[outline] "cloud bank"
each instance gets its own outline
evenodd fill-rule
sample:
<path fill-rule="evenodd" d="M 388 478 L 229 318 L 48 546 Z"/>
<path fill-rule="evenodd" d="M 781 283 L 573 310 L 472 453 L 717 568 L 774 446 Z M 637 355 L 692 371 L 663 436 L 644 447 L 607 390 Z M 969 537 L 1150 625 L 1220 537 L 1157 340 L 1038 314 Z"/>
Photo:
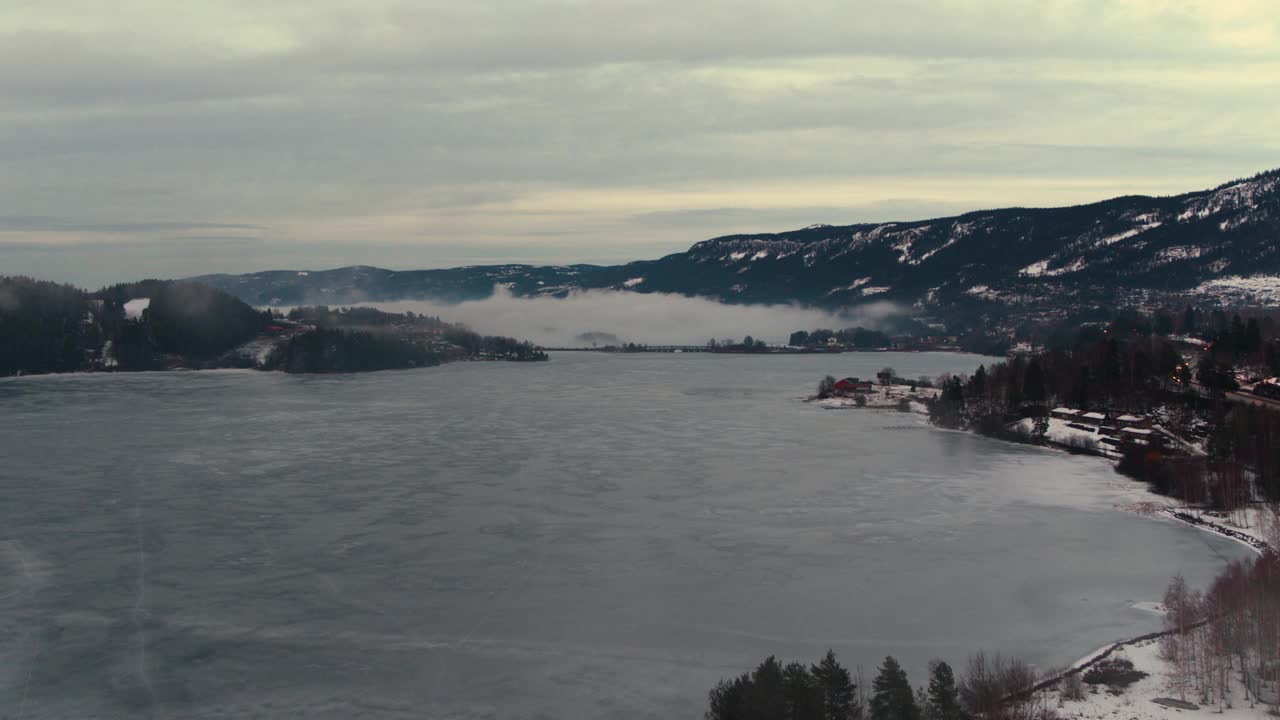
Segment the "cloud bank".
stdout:
<path fill-rule="evenodd" d="M 0 23 L 0 270 L 92 285 L 136 278 L 367 264 L 400 269 L 496 262 L 609 263 L 659 256 L 721 233 L 783 230 L 814 224 L 909 220 L 989 207 L 1075 204 L 1129 193 L 1164 194 L 1204 188 L 1280 164 L 1280 17 L 1273 0 L 795 0 L 643 0 L 587 3 L 570 0 L 183 0 L 53 0 L 7 4 Z M 201 240 L 212 232 L 234 242 Z"/>
<path fill-rule="evenodd" d="M 591 290 L 574 293 L 565 298 L 517 298 L 500 286 L 490 298 L 453 304 L 424 301 L 405 301 L 386 303 L 360 303 L 388 311 L 436 315 L 447 321 L 463 323 L 481 333 L 516 337 L 549 347 L 591 346 L 591 341 L 579 338 L 587 332 L 611 333 L 621 341 L 645 344 L 701 345 L 712 339 L 741 341 L 747 334 L 772 344 L 785 343 L 791 332 L 822 327 L 835 329 L 856 326 L 873 327 L 901 310 L 888 302 L 871 303 L 835 313 L 789 305 L 725 305 L 713 300 L 666 294 L 647 294 L 608 290 Z"/>

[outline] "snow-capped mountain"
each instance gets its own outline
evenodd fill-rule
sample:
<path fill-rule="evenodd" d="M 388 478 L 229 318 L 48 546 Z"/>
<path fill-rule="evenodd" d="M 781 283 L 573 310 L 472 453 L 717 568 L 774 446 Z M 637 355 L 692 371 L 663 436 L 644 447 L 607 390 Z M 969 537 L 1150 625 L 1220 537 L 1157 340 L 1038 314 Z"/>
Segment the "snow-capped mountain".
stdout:
<path fill-rule="evenodd" d="M 1125 196 L 1089 205 L 1047 209 L 1008 208 L 924 221 L 843 226 L 814 226 L 791 232 L 726 236 L 699 242 L 685 252 L 619 266 L 548 266 L 507 265 L 401 272 L 360 266 L 327 271 L 280 271 L 234 276 L 206 276 L 199 279 L 256 304 L 437 298 L 459 300 L 488 296 L 496 284 L 506 286 L 516 295 L 562 295 L 577 289 L 608 288 L 707 296 L 738 303 L 791 302 L 837 307 L 874 300 L 890 300 L 935 309 L 963 305 L 1026 307 L 1200 296 L 1246 302 L 1280 298 L 1280 169 L 1208 190 L 1171 197 Z"/>

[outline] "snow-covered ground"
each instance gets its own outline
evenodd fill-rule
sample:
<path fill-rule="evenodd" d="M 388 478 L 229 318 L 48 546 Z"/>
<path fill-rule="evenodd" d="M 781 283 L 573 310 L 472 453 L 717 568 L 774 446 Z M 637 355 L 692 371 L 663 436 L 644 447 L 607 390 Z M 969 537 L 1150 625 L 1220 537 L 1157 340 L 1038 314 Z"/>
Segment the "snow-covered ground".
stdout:
<path fill-rule="evenodd" d="M 1084 430 L 1072 426 L 1071 422 L 1057 418 L 1050 417 L 1045 439 L 1058 444 L 1066 445 L 1090 443 L 1097 445 L 1099 450 L 1107 450 L 1107 446 L 1100 441 L 1101 436 L 1094 429 Z M 1031 418 L 1025 418 L 1012 424 L 1012 428 L 1019 431 L 1033 432 L 1035 421 Z"/>
<path fill-rule="evenodd" d="M 1136 669 L 1149 673 L 1147 677 L 1129 686 L 1117 695 L 1110 694 L 1106 687 L 1085 685 L 1085 698 L 1079 701 L 1060 700 L 1057 692 L 1051 691 L 1049 706 L 1055 709 L 1060 717 L 1084 720 L 1150 720 L 1170 718 L 1179 718 L 1183 720 L 1211 720 L 1254 719 L 1268 717 L 1269 706 L 1258 704 L 1251 709 L 1241 678 L 1236 673 L 1231 682 L 1229 707 L 1220 707 L 1215 704 L 1194 710 L 1173 708 L 1154 703 L 1155 698 L 1181 699 L 1169 676 L 1170 666 L 1159 657 L 1160 640 L 1147 640 L 1125 646 L 1113 653 L 1112 657 L 1129 659 Z M 1194 704 L 1197 699 L 1189 695 L 1186 699 Z"/>
<path fill-rule="evenodd" d="M 1280 510 L 1260 505 L 1254 505 L 1228 513 L 1204 510 L 1197 508 L 1179 507 L 1170 499 L 1170 507 L 1180 513 L 1191 516 L 1207 523 L 1218 526 L 1261 543 L 1274 546 L 1280 538 Z"/>
<path fill-rule="evenodd" d="M 1242 276 L 1236 275 L 1209 280 L 1198 287 L 1197 292 L 1220 299 L 1225 302 L 1249 302 L 1270 305 L 1280 304 L 1280 276 L 1270 275 L 1262 275 Z"/>
<path fill-rule="evenodd" d="M 283 342 L 284 338 L 277 336 L 260 336 L 235 348 L 231 353 L 237 356 L 252 359 L 258 367 L 265 365 L 272 352 Z"/>
<path fill-rule="evenodd" d="M 914 390 L 908 385 L 895 385 L 885 386 L 875 385 L 871 391 L 857 395 L 831 397 L 814 401 L 820 406 L 829 409 L 860 408 L 887 409 L 898 409 L 902 400 L 906 398 L 910 412 L 927 415 L 929 410 L 924 402 L 936 396 L 939 390 L 935 388 L 918 388 Z M 861 397 L 865 402 L 858 404 Z"/>

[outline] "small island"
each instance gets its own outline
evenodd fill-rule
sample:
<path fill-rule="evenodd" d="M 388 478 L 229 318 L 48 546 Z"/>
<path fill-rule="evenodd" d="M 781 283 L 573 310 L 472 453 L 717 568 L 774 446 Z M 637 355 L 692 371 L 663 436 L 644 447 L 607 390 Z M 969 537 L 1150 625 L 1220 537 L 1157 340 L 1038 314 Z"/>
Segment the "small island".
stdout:
<path fill-rule="evenodd" d="M 825 408 L 833 409 L 853 407 L 858 408 L 891 409 L 928 415 L 929 404 L 936 399 L 940 391 L 935 386 L 934 381 L 926 377 L 913 380 L 900 377 L 892 367 L 885 367 L 878 372 L 874 381 L 855 377 L 846 377 L 838 380 L 829 374 L 820 381 L 815 395 L 807 398 L 806 402 L 815 402 Z"/>

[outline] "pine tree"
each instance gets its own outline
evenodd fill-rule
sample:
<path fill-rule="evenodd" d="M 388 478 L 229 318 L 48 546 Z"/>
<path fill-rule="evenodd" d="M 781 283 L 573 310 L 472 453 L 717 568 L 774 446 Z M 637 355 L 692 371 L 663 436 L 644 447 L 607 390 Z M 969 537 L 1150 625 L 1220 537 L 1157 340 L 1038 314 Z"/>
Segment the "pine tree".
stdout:
<path fill-rule="evenodd" d="M 928 689 L 928 712 L 929 720 L 964 720 L 965 715 L 961 707 L 959 699 L 959 693 L 951 667 L 943 661 L 937 660 L 930 663 L 930 677 Z"/>
<path fill-rule="evenodd" d="M 873 682 L 873 694 L 870 704 L 870 720 L 920 720 L 920 711 L 916 703 L 914 692 L 905 672 L 893 657 L 889 656 L 885 660 Z"/>
<path fill-rule="evenodd" d="M 837 661 L 832 650 L 828 651 L 821 661 L 813 666 L 811 671 L 822 696 L 823 720 L 855 720 L 861 716 L 861 710 L 856 701 L 856 686 L 853 682 L 850 672 Z"/>
<path fill-rule="evenodd" d="M 822 690 L 817 681 L 806 666 L 800 663 L 792 662 L 783 669 L 782 680 L 782 690 L 784 698 L 787 720 L 824 720 Z"/>
<path fill-rule="evenodd" d="M 709 706 L 704 715 L 704 720 L 738 720 L 742 715 L 747 689 L 750 685 L 750 679 L 748 675 L 744 674 L 733 680 L 721 680 L 709 693 Z"/>
<path fill-rule="evenodd" d="M 1050 427 L 1049 416 L 1041 414 L 1034 417 L 1032 424 L 1033 435 L 1038 442 L 1043 442 Z"/>
<path fill-rule="evenodd" d="M 971 378 L 969 384 L 970 395 L 974 398 L 979 400 L 985 395 L 986 389 L 986 378 L 987 380 L 986 370 L 984 365 L 980 365 Z"/>
<path fill-rule="evenodd" d="M 772 720 L 785 718 L 785 703 L 783 691 L 783 668 L 774 656 L 770 656 L 751 674 L 749 687 L 745 695 L 745 711 L 744 720 Z"/>

